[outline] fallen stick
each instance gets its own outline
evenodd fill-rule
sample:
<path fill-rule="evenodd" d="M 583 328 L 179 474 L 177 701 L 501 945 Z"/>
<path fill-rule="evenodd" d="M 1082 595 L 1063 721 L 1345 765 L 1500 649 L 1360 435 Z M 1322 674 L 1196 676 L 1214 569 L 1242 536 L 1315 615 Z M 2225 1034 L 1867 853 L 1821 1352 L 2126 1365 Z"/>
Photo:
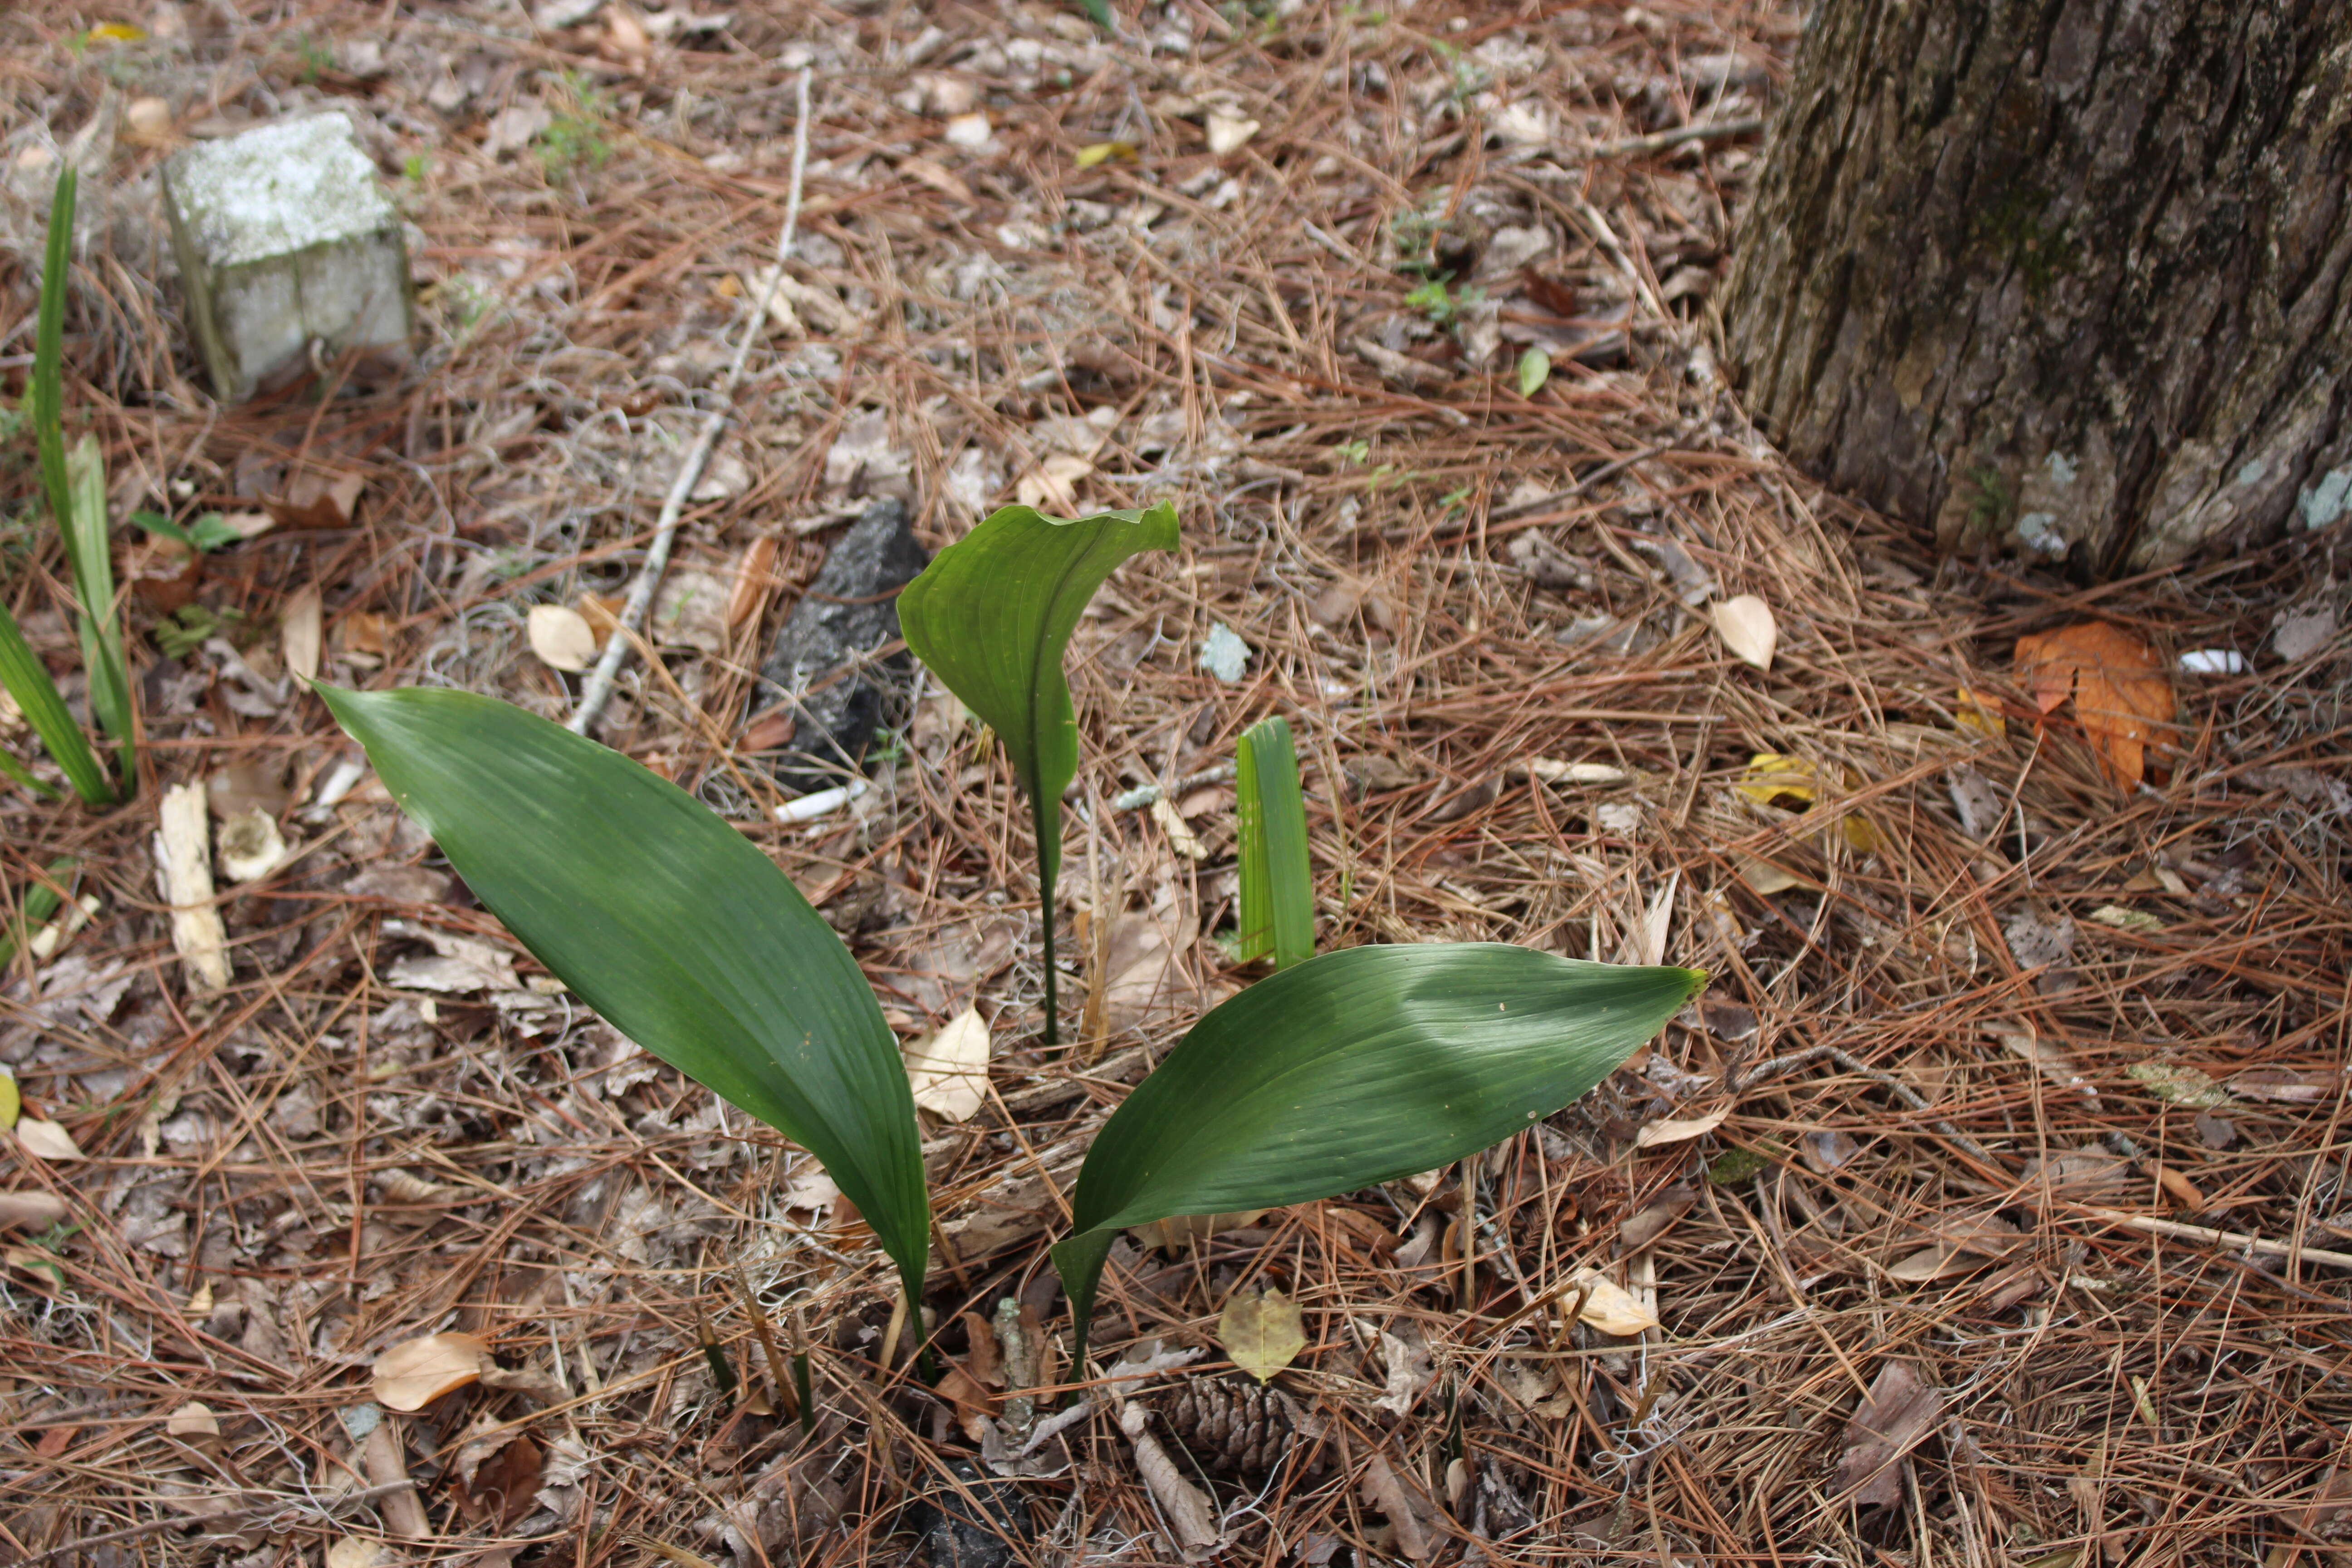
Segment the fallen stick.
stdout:
<path fill-rule="evenodd" d="M 2085 1206 L 2079 1211 L 2084 1215 L 2116 1226 L 2170 1238 L 2198 1242 L 2215 1247 L 2242 1247 L 2250 1252 L 2297 1261 L 2318 1263 L 2340 1269 L 2352 1270 L 2352 1255 L 2263 1237 L 2252 1234 L 2217 1229 L 2116 1210 Z"/>
<path fill-rule="evenodd" d="M 732 397 L 740 382 L 751 345 L 763 331 L 794 241 L 802 204 L 809 133 L 810 68 L 803 68 L 797 81 L 797 116 L 787 209 L 775 253 L 775 263 L 745 324 L 728 369 L 716 390 L 715 406 L 708 413 L 684 457 L 663 505 L 643 568 L 632 585 L 618 617 L 620 627 L 633 633 L 642 626 L 664 573 L 686 503 L 701 475 L 729 417 Z M 584 735 L 608 701 L 630 639 L 616 635 L 610 639 L 583 685 L 578 704 L 566 727 Z"/>

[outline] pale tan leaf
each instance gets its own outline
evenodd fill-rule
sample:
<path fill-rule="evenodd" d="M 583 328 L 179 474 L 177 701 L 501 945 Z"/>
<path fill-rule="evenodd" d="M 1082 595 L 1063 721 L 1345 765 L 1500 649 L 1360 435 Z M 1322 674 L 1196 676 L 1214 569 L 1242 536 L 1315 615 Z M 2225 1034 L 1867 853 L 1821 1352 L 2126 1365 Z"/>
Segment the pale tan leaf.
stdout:
<path fill-rule="evenodd" d="M 1697 1117 L 1663 1120 L 1641 1126 L 1636 1137 L 1636 1147 L 1654 1148 L 1688 1141 L 1715 1131 L 1727 1119 L 1732 1108 L 1727 1104 Z"/>
<path fill-rule="evenodd" d="M 372 1372 L 376 1402 L 389 1409 L 404 1412 L 417 1411 L 442 1395 L 478 1381 L 489 1347 L 477 1336 L 460 1332 L 442 1332 L 406 1341 L 390 1347 L 378 1356 Z"/>
<path fill-rule="evenodd" d="M 528 614 L 526 629 L 529 642 L 534 654 L 551 668 L 567 672 L 584 671 L 597 655 L 596 636 L 585 617 L 576 610 L 562 605 L 543 604 L 532 605 Z"/>
<path fill-rule="evenodd" d="M 1076 483 L 1094 472 L 1096 468 L 1088 459 L 1064 453 L 1050 456 L 1016 481 L 1016 498 L 1020 503 L 1054 515 L 1068 516 L 1078 511 Z"/>
<path fill-rule="evenodd" d="M 1213 1551 L 1220 1540 L 1215 1513 L 1206 1495 L 1184 1477 L 1181 1470 L 1147 1429 L 1147 1413 L 1140 1404 L 1129 1404 L 1120 1415 L 1121 1428 L 1130 1439 L 1139 1473 L 1167 1521 L 1179 1550 L 1187 1560 L 1200 1560 Z"/>
<path fill-rule="evenodd" d="M 963 1121 L 976 1112 L 986 1098 L 991 1046 L 990 1029 L 976 1008 L 969 1007 L 935 1034 L 910 1044 L 903 1050 L 915 1104 L 951 1121 Z"/>
<path fill-rule="evenodd" d="M 391 1557 L 390 1548 L 382 1541 L 358 1536 L 346 1536 L 339 1539 L 325 1551 L 322 1568 L 381 1568 Z"/>
<path fill-rule="evenodd" d="M 2013 1226 L 1993 1215 L 1968 1217 L 1956 1217 L 1941 1222 L 1929 1232 L 1932 1244 L 1898 1260 L 1885 1270 L 1890 1279 L 1906 1283 L 1923 1283 L 1962 1275 L 1982 1268 L 2023 1243 Z"/>
<path fill-rule="evenodd" d="M 173 1412 L 166 1419 L 165 1429 L 168 1435 L 182 1437 L 216 1437 L 220 1436 L 219 1423 L 215 1414 L 204 1402 L 190 1401 Z"/>
<path fill-rule="evenodd" d="M 1277 1289 L 1268 1289 L 1261 1292 L 1234 1292 L 1223 1310 L 1215 1338 L 1235 1365 L 1263 1384 L 1291 1363 L 1307 1344 L 1299 1307 Z"/>
<path fill-rule="evenodd" d="M 1741 660 L 1759 669 L 1769 670 L 1777 644 L 1777 624 L 1771 610 L 1763 599 L 1750 594 L 1715 603 L 1710 611 L 1717 630 L 1727 650 Z"/>
<path fill-rule="evenodd" d="M 306 680 L 317 679 L 323 647 L 322 601 L 318 584 L 310 583 L 296 590 L 285 602 L 280 615 L 280 650 L 286 668 Z"/>
<path fill-rule="evenodd" d="M 1129 1227 L 1129 1235 L 1141 1246 L 1163 1251 L 1174 1252 L 1193 1240 L 1204 1240 L 1224 1232 L 1253 1226 L 1268 1212 L 1263 1208 L 1203 1215 L 1178 1215 Z"/>
<path fill-rule="evenodd" d="M 1208 851 L 1176 805 L 1163 796 L 1152 803 L 1150 815 L 1167 835 L 1172 847 L 1181 855 L 1196 861 L 1206 858 Z"/>
<path fill-rule="evenodd" d="M 58 1122 L 24 1116 L 17 1122 L 14 1132 L 20 1145 L 26 1152 L 50 1162 L 75 1162 L 87 1158 L 68 1131 Z"/>
<path fill-rule="evenodd" d="M 1434 1550 L 1431 1528 L 1404 1482 L 1384 1454 L 1375 1453 L 1367 1467 L 1361 1481 L 1361 1493 L 1366 1502 L 1384 1514 L 1394 1531 L 1397 1551 L 1410 1561 L 1425 1561 Z"/>
<path fill-rule="evenodd" d="M 64 1219 L 69 1211 L 64 1200 L 46 1192 L 35 1191 L 0 1192 L 0 1229 L 16 1228 L 43 1229 Z"/>
<path fill-rule="evenodd" d="M 1577 1313 L 1580 1321 L 1601 1331 L 1622 1337 L 1633 1337 L 1661 1325 L 1655 1313 L 1627 1289 L 1598 1273 L 1585 1273 L 1575 1278 L 1570 1291 L 1582 1294 L 1582 1302 Z"/>
<path fill-rule="evenodd" d="M 1258 121 L 1223 111 L 1212 111 L 1206 117 L 1206 136 L 1209 149 L 1213 155 L 1222 157 L 1238 150 L 1251 140 L 1261 128 Z"/>

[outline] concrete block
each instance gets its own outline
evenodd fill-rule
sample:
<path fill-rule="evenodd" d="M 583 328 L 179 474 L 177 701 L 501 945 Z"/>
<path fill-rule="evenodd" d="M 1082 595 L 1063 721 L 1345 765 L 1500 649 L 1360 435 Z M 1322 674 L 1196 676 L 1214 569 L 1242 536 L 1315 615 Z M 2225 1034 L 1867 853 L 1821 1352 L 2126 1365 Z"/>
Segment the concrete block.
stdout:
<path fill-rule="evenodd" d="M 259 127 L 229 138 L 193 146 L 172 158 L 163 169 L 165 202 L 184 283 L 189 325 L 219 396 L 238 402 L 305 360 L 314 340 L 331 356 L 354 348 L 405 352 L 411 329 L 411 295 L 400 221 L 344 114 L 328 113 Z"/>

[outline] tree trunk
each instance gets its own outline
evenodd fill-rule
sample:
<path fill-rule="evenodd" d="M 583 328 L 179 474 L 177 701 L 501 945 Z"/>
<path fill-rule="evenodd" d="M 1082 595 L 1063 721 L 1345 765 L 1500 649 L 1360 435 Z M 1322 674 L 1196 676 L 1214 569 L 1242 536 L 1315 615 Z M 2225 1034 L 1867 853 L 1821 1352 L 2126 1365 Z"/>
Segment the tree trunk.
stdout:
<path fill-rule="evenodd" d="M 1934 530 L 1946 549 L 1996 542 L 2092 574 L 2170 564 L 2200 546 L 2330 525 L 2352 502 L 2352 6 L 2342 0 L 1816 0 L 1726 293 L 1727 351 L 1753 415 L 1793 460 L 1833 487 Z"/>

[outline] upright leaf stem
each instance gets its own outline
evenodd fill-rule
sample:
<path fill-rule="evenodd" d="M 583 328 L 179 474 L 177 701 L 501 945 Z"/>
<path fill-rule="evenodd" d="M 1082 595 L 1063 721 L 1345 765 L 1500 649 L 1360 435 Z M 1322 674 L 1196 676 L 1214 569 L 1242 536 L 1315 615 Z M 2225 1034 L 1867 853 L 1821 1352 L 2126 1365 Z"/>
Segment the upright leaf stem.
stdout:
<path fill-rule="evenodd" d="M 1045 977 L 1045 1018 L 1044 1043 L 1050 1047 L 1058 1044 L 1058 990 L 1055 959 L 1055 911 L 1058 852 L 1058 803 L 1040 791 L 1031 791 L 1034 829 L 1038 845 Z"/>

